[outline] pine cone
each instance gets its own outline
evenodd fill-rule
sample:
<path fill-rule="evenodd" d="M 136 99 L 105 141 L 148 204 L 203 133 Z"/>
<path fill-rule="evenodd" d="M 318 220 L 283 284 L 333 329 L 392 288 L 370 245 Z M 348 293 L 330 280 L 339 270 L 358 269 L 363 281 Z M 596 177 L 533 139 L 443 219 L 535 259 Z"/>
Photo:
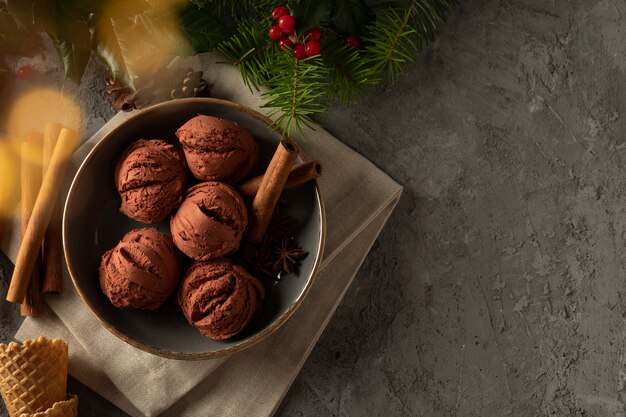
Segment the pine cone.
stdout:
<path fill-rule="evenodd" d="M 170 71 L 155 67 L 151 73 L 143 75 L 135 81 L 136 91 L 110 77 L 106 79 L 106 92 L 115 108 L 119 110 L 128 111 L 141 108 L 147 105 L 178 98 L 195 97 L 210 97 L 210 89 L 207 82 L 202 77 L 203 71 L 194 71 L 190 68 Z"/>
<path fill-rule="evenodd" d="M 184 71 L 184 75 L 182 78 L 182 82 L 177 83 L 170 91 L 170 98 L 172 99 L 194 97 L 206 97 L 210 95 L 210 90 L 206 81 L 202 77 L 204 72 L 200 71 L 193 71 L 190 67 Z"/>

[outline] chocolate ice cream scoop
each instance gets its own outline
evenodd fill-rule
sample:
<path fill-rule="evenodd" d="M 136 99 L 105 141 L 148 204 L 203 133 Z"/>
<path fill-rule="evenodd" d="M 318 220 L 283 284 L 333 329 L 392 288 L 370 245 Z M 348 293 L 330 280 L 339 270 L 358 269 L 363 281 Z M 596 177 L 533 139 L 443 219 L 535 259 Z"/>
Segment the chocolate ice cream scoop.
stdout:
<path fill-rule="evenodd" d="M 183 278 L 178 295 L 179 304 L 188 321 L 207 337 L 220 340 L 232 337 L 244 329 L 260 311 L 265 293 L 262 284 L 242 267 L 225 258 L 220 258 L 205 262 L 197 262 L 191 265 Z"/>
<path fill-rule="evenodd" d="M 216 182 L 204 182 L 190 188 L 185 199 L 175 214 L 171 218 L 170 227 L 174 242 L 179 249 L 188 256 L 199 261 L 208 260 L 229 254 L 238 249 L 248 222 L 248 214 L 243 198 L 234 188 L 224 183 Z"/>
<path fill-rule="evenodd" d="M 166 299 L 174 292 L 179 281 L 182 259 L 182 255 L 177 249 L 170 237 L 152 228 L 134 229 L 127 233 L 115 248 L 105 253 L 102 257 L 99 269 L 100 285 L 103 292 L 117 308 L 132 308 L 144 310 L 153 310 L 161 306 Z"/>
<path fill-rule="evenodd" d="M 204 115 L 200 115 L 191 119 L 178 129 L 176 134 L 183 147 L 188 166 L 195 177 L 205 181 L 223 181 L 234 184 L 248 177 L 258 164 L 259 152 L 258 144 L 249 132 L 232 121 Z"/>
<path fill-rule="evenodd" d="M 181 151 L 172 145 L 162 140 L 155 139 L 146 141 L 142 139 L 135 142 L 127 149 L 118 161 L 115 172 L 115 181 L 117 189 L 121 197 L 120 211 L 130 218 L 143 223 L 156 223 L 164 220 L 171 211 L 179 206 L 183 199 L 186 185 L 186 175 L 184 157 Z"/>

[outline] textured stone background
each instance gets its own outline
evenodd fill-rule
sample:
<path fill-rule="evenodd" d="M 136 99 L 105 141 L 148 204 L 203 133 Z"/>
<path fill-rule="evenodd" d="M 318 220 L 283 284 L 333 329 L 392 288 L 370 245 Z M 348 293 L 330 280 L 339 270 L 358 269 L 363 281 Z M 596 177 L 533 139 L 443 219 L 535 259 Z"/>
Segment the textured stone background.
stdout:
<path fill-rule="evenodd" d="M 329 129 L 392 176 L 406 188 L 402 200 L 281 407 L 278 416 L 586 416 L 609 417 L 626 416 L 626 279 L 626 175 L 625 171 L 626 93 L 626 2 L 622 0 L 467 0 L 452 14 L 438 41 L 396 86 L 381 89 L 358 110 L 335 109 L 326 120 Z M 92 131 L 113 114 L 103 99 L 102 70 L 94 63 L 80 93 L 91 114 Z M 81 395 L 81 416 L 125 416 L 74 381 L 70 388 Z M 1 340 L 10 339 L 20 323 L 15 308 L 0 302 Z"/>

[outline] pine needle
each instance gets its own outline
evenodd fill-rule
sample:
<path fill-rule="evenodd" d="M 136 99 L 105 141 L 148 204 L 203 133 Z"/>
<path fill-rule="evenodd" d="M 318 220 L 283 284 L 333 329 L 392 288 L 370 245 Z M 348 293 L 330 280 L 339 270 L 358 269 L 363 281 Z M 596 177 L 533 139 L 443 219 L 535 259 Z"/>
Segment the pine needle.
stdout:
<path fill-rule="evenodd" d="M 329 93 L 332 98 L 337 98 L 343 105 L 352 106 L 359 103 L 362 96 L 369 92 L 369 87 L 377 84 L 381 81 L 377 70 L 369 65 L 363 58 L 361 51 L 352 49 L 348 47 L 339 39 L 335 39 L 324 44 L 322 57 L 326 65 L 330 68 L 329 85 Z"/>
<path fill-rule="evenodd" d="M 238 67 L 244 82 L 252 92 L 253 88 L 258 90 L 258 85 L 265 85 L 269 76 L 269 56 L 278 53 L 278 49 L 275 43 L 268 43 L 267 30 L 270 24 L 268 19 L 259 20 L 247 19 L 240 22 L 238 26 L 237 33 L 228 40 L 219 45 L 217 49 L 228 58 Z"/>
<path fill-rule="evenodd" d="M 389 7 L 379 11 L 376 20 L 368 29 L 369 34 L 365 39 L 367 45 L 364 53 L 365 59 L 371 67 L 386 75 L 387 81 L 395 82 L 426 44 L 433 41 L 439 27 L 445 21 L 445 13 L 453 7 L 457 2 L 456 0 L 413 0 L 409 2 L 384 2 Z"/>
<path fill-rule="evenodd" d="M 267 85 L 272 89 L 262 96 L 268 101 L 263 107 L 270 108 L 269 116 L 277 116 L 273 127 L 282 127 L 287 135 L 295 131 L 301 132 L 304 127 L 313 128 L 311 117 L 323 114 L 327 110 L 329 96 L 327 91 L 329 70 L 324 64 L 320 56 L 312 57 L 299 61 L 295 59 L 290 52 L 276 54 L 272 63 L 272 75 Z"/>

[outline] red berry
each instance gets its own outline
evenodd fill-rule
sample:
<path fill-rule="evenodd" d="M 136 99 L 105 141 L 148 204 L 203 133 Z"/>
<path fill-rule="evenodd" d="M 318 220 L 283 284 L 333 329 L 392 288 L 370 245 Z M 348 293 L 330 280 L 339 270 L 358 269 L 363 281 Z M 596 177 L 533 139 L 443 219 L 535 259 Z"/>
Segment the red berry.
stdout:
<path fill-rule="evenodd" d="M 19 78 L 22 80 L 26 81 L 30 79 L 32 75 L 33 71 L 33 68 L 29 65 L 25 65 L 19 68 L 17 73 Z"/>
<path fill-rule="evenodd" d="M 276 7 L 275 7 L 272 12 L 272 18 L 276 20 L 279 20 L 281 16 L 289 15 L 289 11 L 284 7 L 280 6 Z"/>
<path fill-rule="evenodd" d="M 305 44 L 305 51 L 308 56 L 314 56 L 319 54 L 321 50 L 320 44 L 318 42 L 314 41 L 310 41 Z"/>
<path fill-rule="evenodd" d="M 345 37 L 344 42 L 349 48 L 354 49 L 358 49 L 360 44 L 358 38 L 352 35 L 349 35 Z"/>
<path fill-rule="evenodd" d="M 274 40 L 278 40 L 282 38 L 283 34 L 283 32 L 279 25 L 274 25 L 270 27 L 269 32 L 269 37 Z"/>
<path fill-rule="evenodd" d="M 278 45 L 281 50 L 289 49 L 293 49 L 295 45 L 294 42 L 291 41 L 289 37 L 285 36 L 278 41 Z"/>
<path fill-rule="evenodd" d="M 310 41 L 319 42 L 321 39 L 322 33 L 320 29 L 316 27 L 307 32 L 308 38 L 307 37 L 308 41 Z"/>
<path fill-rule="evenodd" d="M 285 16 L 281 16 L 278 22 L 279 27 L 285 32 L 285 33 L 290 34 L 294 32 L 295 20 L 293 16 L 287 15 L 283 15 Z"/>
<path fill-rule="evenodd" d="M 295 46 L 294 51 L 293 49 L 294 56 L 296 60 L 302 60 L 306 58 L 308 56 L 305 49 L 305 46 L 300 44 L 300 45 Z"/>

